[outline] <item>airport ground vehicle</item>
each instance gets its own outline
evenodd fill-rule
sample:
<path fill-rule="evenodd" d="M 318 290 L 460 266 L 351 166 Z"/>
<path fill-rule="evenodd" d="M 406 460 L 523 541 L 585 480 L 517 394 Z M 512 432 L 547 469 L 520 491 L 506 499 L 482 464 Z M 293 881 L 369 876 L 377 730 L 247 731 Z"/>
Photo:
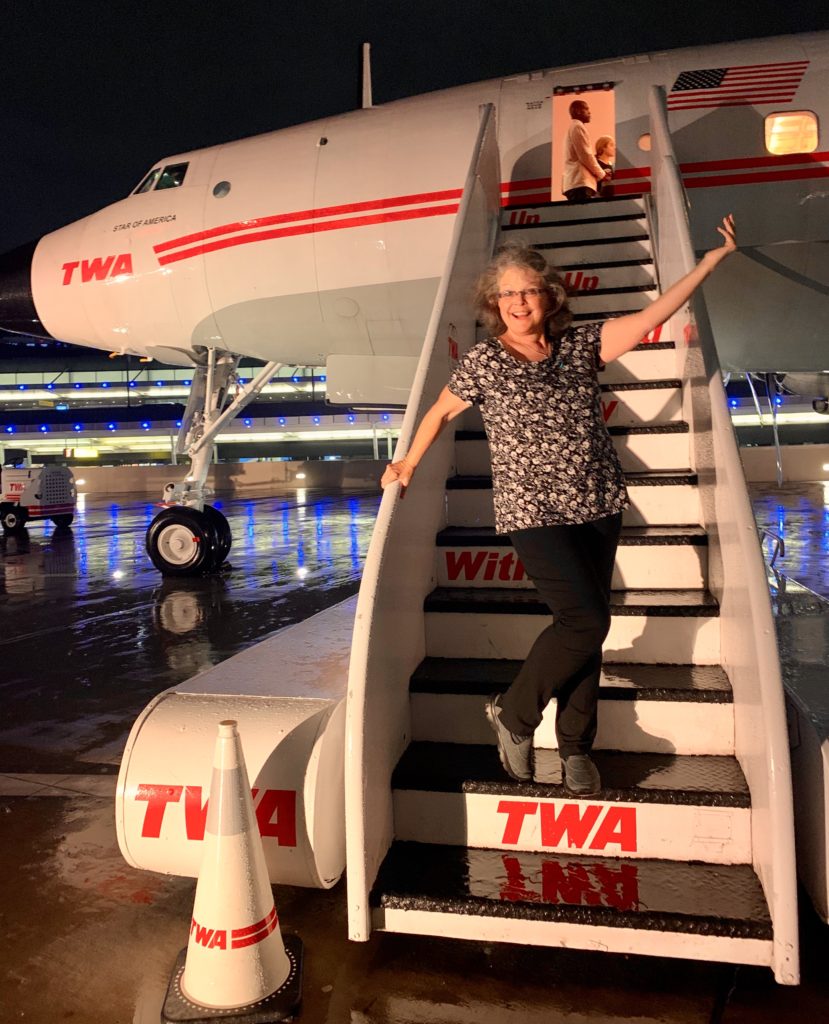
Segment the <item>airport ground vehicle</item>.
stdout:
<path fill-rule="evenodd" d="M 76 497 L 75 482 L 71 470 L 65 466 L 48 465 L 26 468 L 0 468 L 0 523 L 4 533 L 21 531 L 30 520 L 50 519 L 58 527 L 68 527 L 73 521 Z"/>

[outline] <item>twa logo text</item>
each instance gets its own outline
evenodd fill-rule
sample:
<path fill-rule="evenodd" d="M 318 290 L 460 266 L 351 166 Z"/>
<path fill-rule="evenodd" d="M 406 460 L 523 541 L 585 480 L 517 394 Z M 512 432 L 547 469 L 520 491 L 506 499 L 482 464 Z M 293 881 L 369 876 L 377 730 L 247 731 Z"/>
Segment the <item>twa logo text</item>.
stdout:
<path fill-rule="evenodd" d="M 127 275 L 133 275 L 133 270 L 131 254 L 126 253 L 104 257 L 97 257 L 90 260 L 84 260 L 67 262 L 62 265 L 63 275 L 62 285 L 67 286 L 74 282 L 87 283 Z M 75 272 L 80 271 L 77 278 Z"/>
<path fill-rule="evenodd" d="M 624 852 L 637 852 L 637 831 L 636 808 L 573 803 L 509 800 L 500 800 L 497 813 L 507 815 L 501 843 L 505 845 L 516 845 L 520 842 L 525 823 L 529 817 L 532 833 L 540 826 L 540 846 L 553 849 L 563 848 L 596 851 L 603 851 L 609 846 L 617 847 Z"/>

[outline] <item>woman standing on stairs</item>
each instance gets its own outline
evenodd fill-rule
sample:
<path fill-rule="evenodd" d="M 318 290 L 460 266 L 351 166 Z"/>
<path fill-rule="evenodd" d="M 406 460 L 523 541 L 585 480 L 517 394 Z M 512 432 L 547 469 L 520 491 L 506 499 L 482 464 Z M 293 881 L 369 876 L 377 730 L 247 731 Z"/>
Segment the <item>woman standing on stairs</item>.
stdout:
<path fill-rule="evenodd" d="M 610 585 L 624 508 L 628 502 L 623 473 L 602 415 L 598 370 L 637 346 L 644 337 L 680 309 L 715 267 L 737 247 L 733 218 L 729 215 L 717 229 L 724 238 L 722 246 L 706 253 L 694 269 L 640 312 L 574 328 L 561 279 L 536 250 L 514 246 L 501 249 L 478 280 L 478 315 L 492 336 L 472 346 L 419 426 L 406 457 L 388 466 L 380 484 L 399 483 L 404 494 L 421 459 L 447 423 L 473 404 L 480 405 L 490 449 L 496 532 L 508 534 L 525 570 L 555 619 L 536 639 L 523 666 L 504 695 L 493 695 L 485 705 L 504 769 L 515 780 L 532 780 L 532 736 L 550 699 L 557 698 L 556 730 L 566 789 L 577 795 L 595 794 L 602 784 L 590 754 L 596 733 L 602 646 L 610 626 Z"/>

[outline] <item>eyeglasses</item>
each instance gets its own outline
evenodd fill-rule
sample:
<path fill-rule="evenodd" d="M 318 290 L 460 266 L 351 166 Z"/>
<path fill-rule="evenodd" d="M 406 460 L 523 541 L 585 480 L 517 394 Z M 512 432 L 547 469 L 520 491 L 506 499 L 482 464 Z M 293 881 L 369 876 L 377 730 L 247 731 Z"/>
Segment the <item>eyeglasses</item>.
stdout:
<path fill-rule="evenodd" d="M 531 287 L 526 289 L 516 290 L 506 290 L 496 293 L 499 300 L 511 299 L 519 297 L 538 297 L 545 293 L 545 288 Z"/>

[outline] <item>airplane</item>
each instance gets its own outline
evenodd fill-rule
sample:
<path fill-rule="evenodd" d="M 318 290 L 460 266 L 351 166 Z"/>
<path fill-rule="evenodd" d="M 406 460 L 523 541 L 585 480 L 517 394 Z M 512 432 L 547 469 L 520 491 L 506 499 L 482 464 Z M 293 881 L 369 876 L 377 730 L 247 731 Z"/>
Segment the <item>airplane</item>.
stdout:
<path fill-rule="evenodd" d="M 828 150 L 819 146 L 829 116 L 829 33 L 814 33 L 667 51 L 513 75 L 374 106 L 366 89 L 363 109 L 245 139 L 158 159 L 126 198 L 0 257 L 0 329 L 194 367 L 193 383 L 178 445 L 191 459 L 185 479 L 165 486 L 163 508 L 147 530 L 147 552 L 162 574 L 175 576 L 208 572 L 222 564 L 231 546 L 230 527 L 209 501 L 205 483 L 215 435 L 266 386 L 280 364 L 327 365 L 327 401 L 364 407 L 405 405 L 445 262 L 482 104 L 496 109 L 502 204 L 517 210 L 560 199 L 561 144 L 574 94 L 590 100 L 594 138 L 603 131 L 616 138 L 615 196 L 649 192 L 648 93 L 653 84 L 664 88 L 673 142 L 689 201 L 693 246 L 708 247 L 710 226 L 731 210 L 740 226 L 740 252 L 705 288 L 723 370 L 815 374 L 825 370 L 822 308 L 829 282 Z M 242 355 L 264 361 L 261 372 L 242 387 L 235 370 Z"/>

